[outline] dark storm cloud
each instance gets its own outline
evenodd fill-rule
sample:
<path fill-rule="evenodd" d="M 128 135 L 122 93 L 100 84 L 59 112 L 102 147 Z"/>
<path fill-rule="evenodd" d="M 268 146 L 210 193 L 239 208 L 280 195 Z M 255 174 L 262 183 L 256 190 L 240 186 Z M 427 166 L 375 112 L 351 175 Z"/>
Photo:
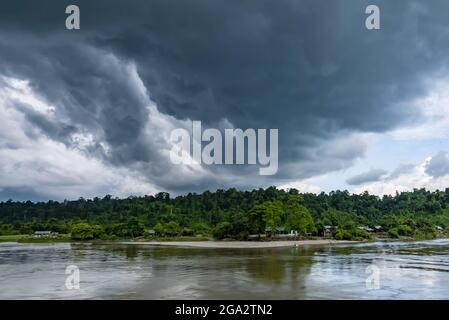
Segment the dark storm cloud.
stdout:
<path fill-rule="evenodd" d="M 432 157 L 425 167 L 425 172 L 429 175 L 435 178 L 441 177 L 446 175 L 449 174 L 449 154 L 445 152 L 439 152 L 439 153 Z"/>
<path fill-rule="evenodd" d="M 367 172 L 362 173 L 352 177 L 347 180 L 348 185 L 360 185 L 369 182 L 373 182 L 381 180 L 381 178 L 387 174 L 387 171 L 386 171 L 382 169 L 372 169 Z"/>
<path fill-rule="evenodd" d="M 3 201 L 11 200 L 18 201 L 34 201 L 32 202 L 47 201 L 48 199 L 48 195 L 37 192 L 34 188 L 14 187 L 10 187 L 6 188 L 0 188 L 0 199 Z"/>
<path fill-rule="evenodd" d="M 194 190 L 223 185 L 223 176 L 247 174 L 248 168 L 212 168 L 217 178 L 206 177 L 195 184 L 166 174 L 169 169 L 155 145 L 148 144 L 143 133 L 148 115 L 144 100 L 126 80 L 120 62 L 135 63 L 137 72 L 160 111 L 180 119 L 202 120 L 206 126 L 216 126 L 224 117 L 237 128 L 280 128 L 279 173 L 274 179 L 252 175 L 245 178 L 242 187 L 269 184 L 281 178 L 290 179 L 304 178 L 349 167 L 353 160 L 364 155 L 367 144 L 350 139 L 351 133 L 387 131 L 420 118 L 407 107 L 409 102 L 426 92 L 425 81 L 447 68 L 449 42 L 445 38 L 449 3 L 443 0 L 427 3 L 420 1 L 375 1 L 381 8 L 381 31 L 367 31 L 364 26 L 365 12 L 368 1 L 297 1 L 200 0 L 70 1 L 17 1 L 2 4 L 0 12 L 0 67 L 4 75 L 29 79 L 33 87 L 56 106 L 62 120 L 48 122 L 30 113 L 28 119 L 52 138 L 70 145 L 69 135 L 73 132 L 90 131 L 98 141 L 105 141 L 110 147 L 110 154 L 101 156 L 113 165 L 135 166 L 162 188 L 185 191 L 191 183 Z M 81 31 L 64 30 L 65 6 L 74 3 L 81 8 Z M 108 57 L 107 52 L 120 60 Z"/>
<path fill-rule="evenodd" d="M 301 140 L 300 145 L 311 143 L 308 134 L 324 138 L 341 129 L 369 131 L 384 131 L 405 120 L 403 103 L 422 92 L 421 82 L 424 70 L 427 75 L 445 65 L 445 52 L 430 52 L 419 41 L 438 46 L 439 39 L 431 34 L 432 30 L 425 20 L 430 16 L 413 8 L 413 2 L 406 1 L 382 4 L 383 31 L 371 33 L 364 29 L 364 3 L 317 1 L 225 1 L 179 1 L 147 3 L 134 24 L 126 22 L 127 30 L 101 34 L 94 42 L 137 60 L 143 77 L 161 110 L 178 117 L 188 117 L 209 122 L 225 117 L 239 127 L 269 126 L 283 128 L 285 141 L 291 142 L 291 134 Z M 421 18 L 424 22 L 417 28 L 414 21 Z"/>
<path fill-rule="evenodd" d="M 142 152 L 145 148 L 140 145 L 139 137 L 148 115 L 145 105 L 146 101 L 137 93 L 133 83 L 129 82 L 126 68 L 120 64 L 120 60 L 101 51 L 97 51 L 80 43 L 73 44 L 63 38 L 49 39 L 44 43 L 38 42 L 34 39 L 22 39 L 15 41 L 15 49 L 22 53 L 13 52 L 8 56 L 8 48 L 15 37 L 20 38 L 18 34 L 0 38 L 0 52 L 6 52 L 1 63 L 7 76 L 17 76 L 26 79 L 31 79 L 33 86 L 37 92 L 44 93 L 50 103 L 59 106 L 58 116 L 72 122 L 68 125 L 62 121 L 55 122 L 32 110 L 18 106 L 25 114 L 28 120 L 45 132 L 49 137 L 67 143 L 67 133 L 72 133 L 84 129 L 94 132 L 97 136 L 107 142 L 112 148 L 111 162 L 126 163 L 129 159 L 147 161 L 149 155 Z"/>

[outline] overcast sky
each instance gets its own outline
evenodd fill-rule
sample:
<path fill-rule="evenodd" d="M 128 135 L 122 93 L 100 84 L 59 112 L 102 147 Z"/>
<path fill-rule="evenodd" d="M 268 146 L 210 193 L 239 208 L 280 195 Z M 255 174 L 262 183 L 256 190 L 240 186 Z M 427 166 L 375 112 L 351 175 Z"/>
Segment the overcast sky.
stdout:
<path fill-rule="evenodd" d="M 431 190 L 449 188 L 449 4 L 447 0 L 420 1 L 282 0 L 138 0 L 40 1 L 9 0 L 2 2 L 0 14 L 0 200 L 58 200 L 111 195 L 122 197 L 166 191 L 176 194 L 232 187 L 249 189 L 274 185 L 285 188 L 294 187 L 305 193 L 344 189 L 358 193 L 365 190 L 379 195 L 425 187 Z M 189 166 L 172 164 L 169 159 L 171 130 L 178 128 L 189 128 L 196 119 L 211 128 L 279 128 L 279 170 L 275 176 L 260 176 L 255 166 Z M 65 30 L 65 7 L 76 3 L 81 9 L 81 30 Z M 381 30 L 365 29 L 365 7 L 376 3 L 381 9 Z"/>

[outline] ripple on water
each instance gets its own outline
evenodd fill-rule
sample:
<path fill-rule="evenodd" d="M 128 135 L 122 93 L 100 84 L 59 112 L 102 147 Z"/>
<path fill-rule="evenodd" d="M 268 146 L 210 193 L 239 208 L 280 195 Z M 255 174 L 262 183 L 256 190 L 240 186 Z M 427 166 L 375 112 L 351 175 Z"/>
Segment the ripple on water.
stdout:
<path fill-rule="evenodd" d="M 214 299 L 355 299 L 449 299 L 449 240 L 444 240 L 413 242 L 381 242 L 334 246 L 264 249 L 233 250 L 178 248 L 152 248 L 143 246 L 71 244 L 67 243 L 53 244 L 24 244 L 0 243 L 0 298 L 7 299 L 100 299 L 104 298 L 123 299 L 195 299 L 199 298 Z M 81 289 L 73 291 L 65 288 L 65 267 L 70 264 L 78 265 L 81 273 Z M 379 289 L 367 288 L 368 266 L 376 265 L 379 275 Z"/>

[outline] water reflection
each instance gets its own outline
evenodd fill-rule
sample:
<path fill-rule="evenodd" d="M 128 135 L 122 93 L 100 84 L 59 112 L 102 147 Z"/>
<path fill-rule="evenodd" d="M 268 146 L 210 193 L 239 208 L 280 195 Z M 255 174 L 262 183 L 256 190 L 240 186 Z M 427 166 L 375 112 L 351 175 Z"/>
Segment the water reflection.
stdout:
<path fill-rule="evenodd" d="M 101 299 L 105 298 L 136 299 L 249 299 L 413 299 L 449 299 L 449 243 L 448 239 L 438 241 L 379 243 L 331 246 L 258 249 L 214 249 L 162 247 L 139 245 L 73 243 L 69 244 L 0 244 L 0 299 L 37 299 L 41 298 L 58 299 Z M 71 291 L 65 288 L 65 267 L 70 264 L 78 265 L 81 272 L 81 290 Z M 367 267 L 374 265 L 379 270 L 380 286 L 377 291 L 366 287 Z"/>

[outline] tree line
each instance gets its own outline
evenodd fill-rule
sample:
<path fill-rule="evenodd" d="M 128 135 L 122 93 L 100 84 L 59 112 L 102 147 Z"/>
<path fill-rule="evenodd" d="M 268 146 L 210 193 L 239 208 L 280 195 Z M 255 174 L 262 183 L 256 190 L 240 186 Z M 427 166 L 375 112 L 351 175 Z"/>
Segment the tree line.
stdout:
<path fill-rule="evenodd" d="M 378 197 L 367 192 L 360 194 L 351 194 L 347 191 L 335 191 L 320 194 L 302 193 L 295 189 L 284 190 L 270 187 L 249 191 L 239 191 L 233 188 L 227 190 L 207 191 L 200 194 L 192 193 L 172 198 L 167 192 L 139 197 L 115 198 L 109 195 L 102 198 L 86 199 L 82 198 L 73 201 L 19 202 L 11 200 L 0 202 L 0 235 L 29 234 L 39 230 L 49 230 L 63 234 L 70 234 L 75 239 L 109 239 L 132 238 L 144 236 L 148 230 L 153 230 L 158 237 L 191 236 L 202 235 L 222 239 L 247 239 L 251 235 L 263 236 L 268 227 L 274 234 L 280 226 L 288 231 L 294 230 L 303 236 L 323 236 L 327 226 L 332 226 L 332 236 L 338 239 L 350 239 L 357 240 L 369 238 L 371 234 L 359 227 L 370 227 L 381 226 L 390 238 L 407 237 L 418 239 L 431 239 L 449 232 L 449 188 L 444 191 L 429 191 L 422 189 Z"/>

